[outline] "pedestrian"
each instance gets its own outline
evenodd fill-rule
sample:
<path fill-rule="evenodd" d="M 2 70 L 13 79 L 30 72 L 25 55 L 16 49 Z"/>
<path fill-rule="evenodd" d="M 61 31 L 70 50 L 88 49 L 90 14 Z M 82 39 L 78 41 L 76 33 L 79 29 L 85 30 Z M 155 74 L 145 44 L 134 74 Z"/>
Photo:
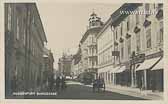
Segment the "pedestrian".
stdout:
<path fill-rule="evenodd" d="M 12 90 L 14 93 L 17 89 L 17 79 L 15 75 L 12 79 L 11 84 Z"/>
<path fill-rule="evenodd" d="M 156 84 L 154 79 L 152 77 L 151 80 L 150 85 L 152 86 L 150 86 L 152 90 L 153 93 L 156 89 Z"/>
<path fill-rule="evenodd" d="M 49 85 L 50 91 L 53 91 L 54 79 L 52 74 L 49 78 Z"/>
<path fill-rule="evenodd" d="M 102 86 L 103 86 L 105 92 L 106 85 L 105 87 L 105 82 L 103 78 L 100 78 Z"/>
<path fill-rule="evenodd" d="M 65 78 L 63 76 L 61 79 L 61 88 L 63 91 L 66 87 Z"/>
<path fill-rule="evenodd" d="M 60 79 L 59 75 L 56 79 L 56 90 L 59 91 L 60 85 Z"/>

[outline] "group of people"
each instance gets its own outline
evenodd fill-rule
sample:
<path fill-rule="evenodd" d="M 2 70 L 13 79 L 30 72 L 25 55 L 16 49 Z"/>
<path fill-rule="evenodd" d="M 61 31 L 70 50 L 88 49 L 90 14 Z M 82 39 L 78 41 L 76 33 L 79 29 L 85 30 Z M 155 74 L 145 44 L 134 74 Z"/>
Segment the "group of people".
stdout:
<path fill-rule="evenodd" d="M 52 78 L 50 80 L 49 85 L 49 89 L 50 91 L 57 90 L 55 91 L 64 90 L 67 86 L 66 87 L 65 77 L 59 77 L 59 75 L 56 79 Z"/>
<path fill-rule="evenodd" d="M 98 79 L 97 77 L 93 82 L 93 90 L 94 92 L 96 88 L 97 88 L 99 92 L 100 88 L 103 88 L 105 92 L 105 83 L 103 78 L 100 78 L 100 75 Z"/>

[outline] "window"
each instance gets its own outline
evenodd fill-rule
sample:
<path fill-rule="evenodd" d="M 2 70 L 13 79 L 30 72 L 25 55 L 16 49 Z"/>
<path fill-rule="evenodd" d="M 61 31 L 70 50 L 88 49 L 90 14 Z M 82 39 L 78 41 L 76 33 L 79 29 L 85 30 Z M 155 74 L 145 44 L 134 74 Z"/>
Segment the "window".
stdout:
<path fill-rule="evenodd" d="M 148 11 L 149 11 L 149 4 L 147 4 L 149 3 L 145 4 L 145 10 Z"/>
<path fill-rule="evenodd" d="M 116 41 L 118 39 L 117 28 L 116 29 Z"/>
<path fill-rule="evenodd" d="M 150 10 L 149 6 L 151 6 L 149 4 L 145 4 L 145 8 L 146 16 L 147 18 L 150 14 L 149 13 L 149 8 Z"/>
<path fill-rule="evenodd" d="M 163 21 L 160 21 L 160 26 L 158 27 L 160 27 L 159 32 L 158 36 L 159 34 L 158 39 L 159 43 L 162 43 L 163 41 Z"/>
<path fill-rule="evenodd" d="M 92 26 L 95 26 L 95 22 L 92 22 Z"/>
<path fill-rule="evenodd" d="M 129 18 L 128 16 L 127 25 L 127 31 L 129 31 L 130 23 L 129 22 Z"/>
<path fill-rule="evenodd" d="M 16 64 L 14 72 L 14 75 L 17 79 L 18 73 L 18 66 Z"/>
<path fill-rule="evenodd" d="M 121 47 L 121 59 L 123 59 L 124 55 L 124 47 L 123 46 L 124 44 L 122 42 Z"/>
<path fill-rule="evenodd" d="M 155 3 L 153 4 L 154 10 L 156 8 L 156 4 Z"/>
<path fill-rule="evenodd" d="M 158 5 L 158 9 L 159 8 L 163 7 L 163 3 L 159 3 Z"/>
<path fill-rule="evenodd" d="M 23 43 L 25 46 L 26 42 L 26 37 L 25 39 L 26 35 L 26 28 L 24 28 L 23 33 Z"/>
<path fill-rule="evenodd" d="M 121 23 L 121 37 L 123 34 L 122 32 L 123 28 L 123 23 Z"/>
<path fill-rule="evenodd" d="M 12 6 L 8 5 L 8 29 L 10 32 L 11 28 L 11 7 Z"/>
<path fill-rule="evenodd" d="M 16 35 L 16 38 L 19 39 L 19 34 L 20 30 L 19 27 L 20 29 L 19 25 L 19 21 L 18 16 L 16 21 L 17 23 L 17 28 L 16 26 L 17 30 L 16 33 L 17 31 Z"/>
<path fill-rule="evenodd" d="M 139 24 L 139 16 L 141 15 L 137 14 L 136 15 L 136 24 Z"/>
<path fill-rule="evenodd" d="M 147 43 L 147 48 L 151 48 L 151 29 L 148 29 L 146 32 L 146 43 L 147 41 L 146 45 Z"/>
<path fill-rule="evenodd" d="M 119 61 L 119 56 L 116 56 L 116 61 Z M 117 45 L 115 50 L 118 51 L 120 51 L 118 49 L 118 45 Z"/>
<path fill-rule="evenodd" d="M 140 38 L 140 33 L 139 31 L 136 35 L 136 44 L 137 42 L 136 47 L 138 53 L 140 50 L 141 45 Z"/>
<path fill-rule="evenodd" d="M 34 17 L 32 17 L 32 22 L 34 25 L 35 22 Z"/>
<path fill-rule="evenodd" d="M 127 41 L 128 54 L 129 57 L 131 53 L 131 39 L 130 37 Z"/>

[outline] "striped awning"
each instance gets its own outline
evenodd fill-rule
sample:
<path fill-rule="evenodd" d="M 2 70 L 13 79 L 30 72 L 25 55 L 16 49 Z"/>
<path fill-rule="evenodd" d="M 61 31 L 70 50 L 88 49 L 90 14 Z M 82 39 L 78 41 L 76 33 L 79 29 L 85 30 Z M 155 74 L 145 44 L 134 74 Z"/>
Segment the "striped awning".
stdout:
<path fill-rule="evenodd" d="M 158 70 L 163 69 L 164 63 L 162 58 L 152 69 L 153 70 Z"/>
<path fill-rule="evenodd" d="M 120 67 L 118 65 L 117 67 L 113 67 L 110 71 L 110 73 L 115 73 L 117 69 L 118 70 Z"/>
<path fill-rule="evenodd" d="M 160 57 L 156 58 L 154 58 L 146 60 L 136 69 L 135 70 L 137 71 L 149 69 L 159 61 Z"/>
<path fill-rule="evenodd" d="M 111 70 L 111 66 L 105 66 L 107 67 L 100 68 L 98 69 L 98 73 L 109 72 Z"/>
<path fill-rule="evenodd" d="M 126 66 L 122 66 L 113 73 L 120 73 L 124 71 L 125 69 L 126 71 Z"/>

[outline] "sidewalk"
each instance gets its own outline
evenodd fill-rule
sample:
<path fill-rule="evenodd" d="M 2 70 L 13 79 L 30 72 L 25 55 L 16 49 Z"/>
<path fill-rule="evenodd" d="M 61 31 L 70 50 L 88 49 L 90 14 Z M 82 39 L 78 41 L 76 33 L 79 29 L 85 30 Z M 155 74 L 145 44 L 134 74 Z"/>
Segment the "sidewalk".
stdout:
<path fill-rule="evenodd" d="M 131 96 L 137 97 L 145 99 L 154 100 L 163 100 L 163 92 L 153 92 L 150 90 L 146 90 L 140 91 L 140 89 L 139 88 L 125 87 L 127 86 L 114 85 L 106 84 L 106 91 L 109 91 L 118 93 Z M 86 86 L 92 87 L 92 85 L 88 85 Z"/>
<path fill-rule="evenodd" d="M 142 98 L 152 100 L 163 100 L 163 92 L 153 92 L 150 90 L 144 90 L 142 91 L 141 89 L 141 92 L 139 88 L 135 88 L 123 86 L 117 85 L 112 85 L 106 84 L 106 90 L 109 91 L 117 92 L 118 93 L 128 95 Z"/>

